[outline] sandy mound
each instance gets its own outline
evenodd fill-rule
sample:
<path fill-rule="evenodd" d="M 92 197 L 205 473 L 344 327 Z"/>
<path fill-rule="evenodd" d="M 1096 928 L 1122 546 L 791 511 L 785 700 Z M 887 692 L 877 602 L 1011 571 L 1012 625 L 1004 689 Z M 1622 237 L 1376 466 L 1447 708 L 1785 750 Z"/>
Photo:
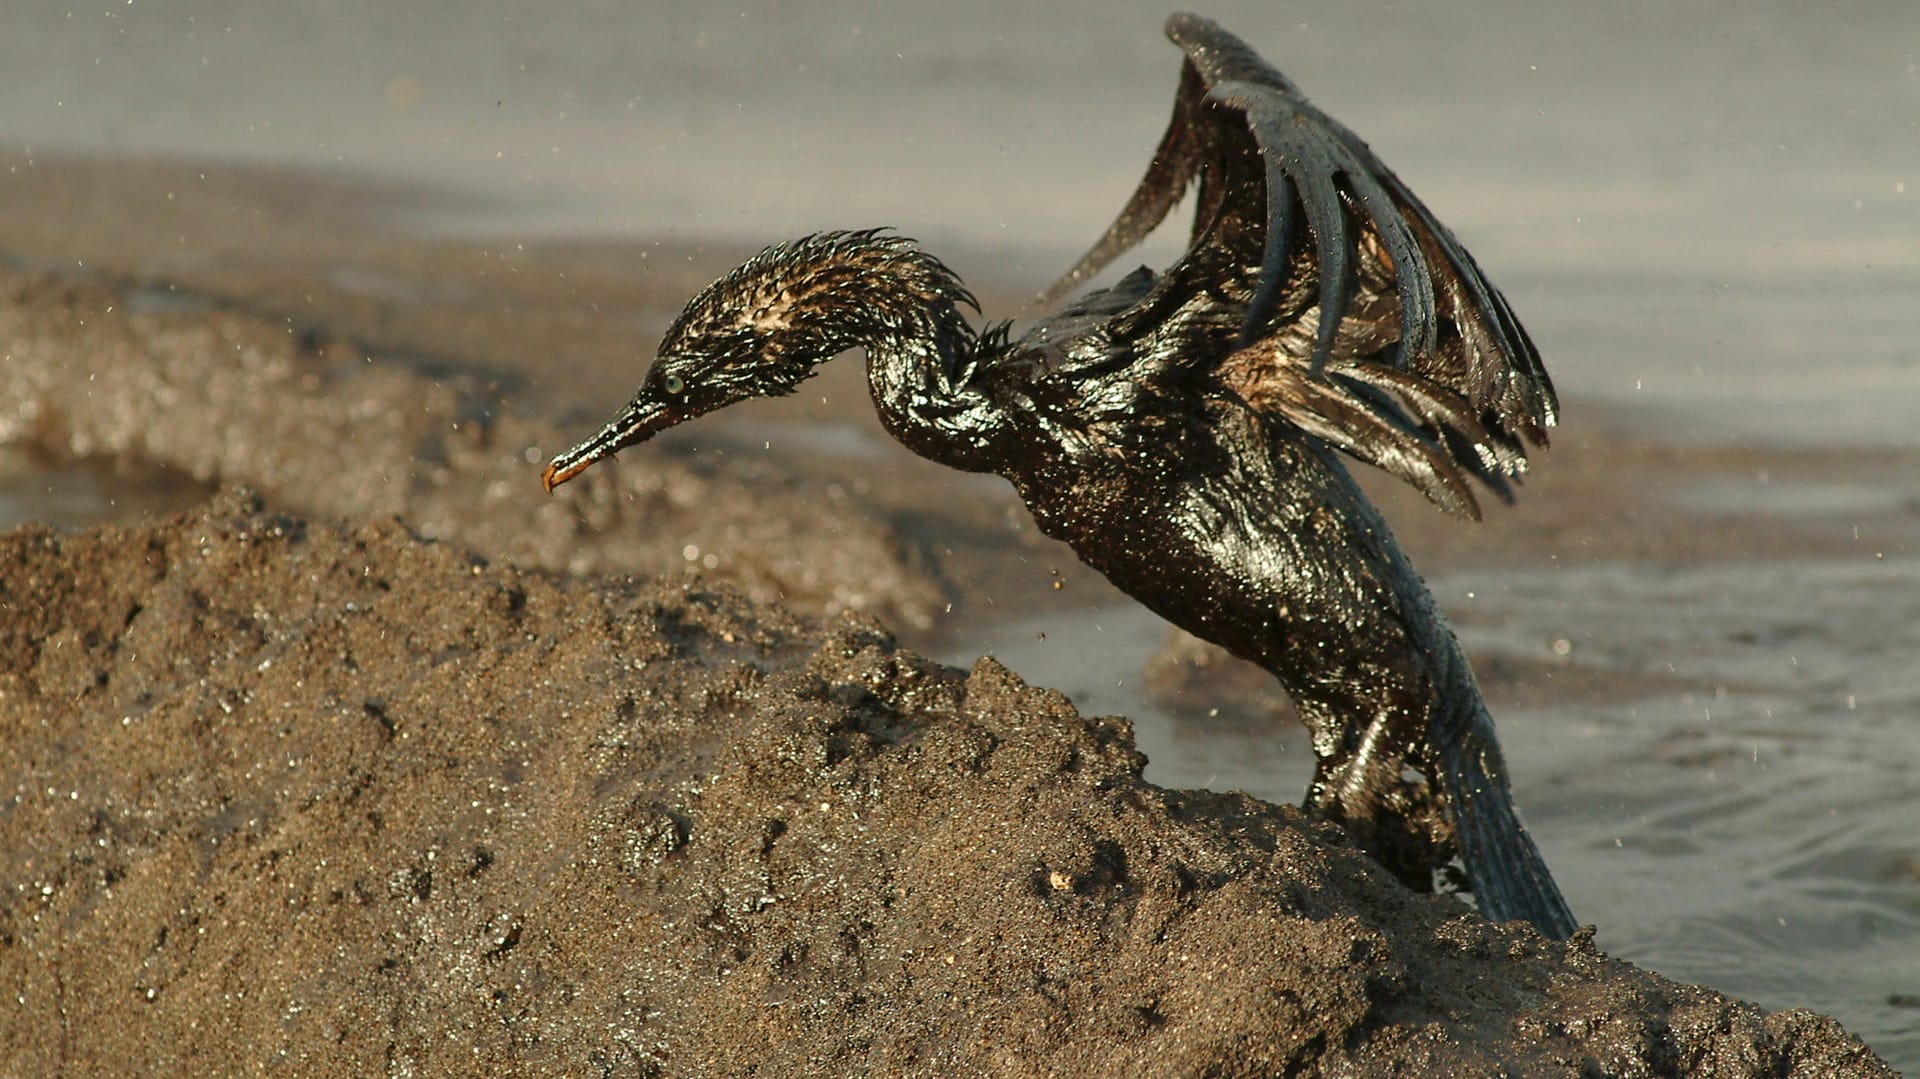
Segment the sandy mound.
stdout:
<path fill-rule="evenodd" d="M 1551 945 L 1525 926 L 1491 926 L 1450 898 L 1412 896 L 1295 809 L 1147 785 L 1124 721 L 1081 717 L 1058 694 L 1029 687 L 989 660 L 965 674 L 900 650 L 872 623 L 847 617 L 824 630 L 701 583 L 560 579 L 496 567 L 391 521 L 347 528 L 265 512 L 256 496 L 228 491 L 203 510 L 137 530 L 19 531 L 0 539 L 0 703 L 4 894 L 0 901 L 0 1057 L 19 1073 L 582 1074 L 1348 1074 L 1891 1075 L 1833 1021 L 1802 1011 L 1771 1013 L 1604 958 L 1587 940 Z"/>

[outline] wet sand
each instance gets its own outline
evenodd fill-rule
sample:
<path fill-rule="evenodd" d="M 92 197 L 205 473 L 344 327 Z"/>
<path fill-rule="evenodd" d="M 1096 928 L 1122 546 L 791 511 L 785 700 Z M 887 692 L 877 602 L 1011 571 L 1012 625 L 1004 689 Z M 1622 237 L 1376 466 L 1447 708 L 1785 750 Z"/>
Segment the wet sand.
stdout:
<path fill-rule="evenodd" d="M 674 1075 L 767 1059 L 784 1069 L 1090 1067 L 1094 1073 L 1352 1064 L 1358 1073 L 1480 1074 L 1495 1060 L 1534 1074 L 1598 1066 L 1670 1075 L 1717 1058 L 1727 1074 L 1872 1074 L 1856 1042 L 1802 1011 L 1771 1014 L 1463 914 L 1454 901 L 1401 894 L 1298 814 L 1239 797 L 1173 793 L 1143 781 L 1125 724 L 1090 718 L 988 664 L 967 678 L 900 649 L 946 653 L 1025 616 L 1109 609 L 1121 598 L 1033 527 L 1000 481 L 951 474 L 900 451 L 874 424 L 856 363 L 841 361 L 794 398 L 739 408 L 544 497 L 538 465 L 621 400 L 668 316 L 738 250 L 420 239 L 369 227 L 369 203 L 396 214 L 432 192 L 194 164 L 40 160 L 3 178 L 0 440 L 61 462 L 103 458 L 172 477 L 187 515 L 126 531 L 12 535 L 4 565 L 11 638 L 4 664 L 10 866 L 3 977 L 38 1018 L 9 1033 L 16 1060 L 130 1060 L 218 1070 L 330 1062 L 342 1070 L 624 1066 Z M 1387 484 L 1372 485 L 1417 563 L 1431 575 L 1580 566 L 1912 558 L 1920 505 L 1868 499 L 1842 519 L 1779 505 L 1800 484 L 1901 490 L 1918 463 L 1910 451 L 1657 445 L 1596 421 L 1568 425 L 1512 507 L 1464 527 Z M 1475 658 L 1497 712 L 1728 688 L 1690 673 L 1548 652 Z M 1177 641 L 1153 661 L 1157 691 L 1273 724 L 1265 676 Z M 184 1035 L 197 1023 L 234 1032 L 229 1042 Z M 990 311 L 1019 301 L 981 281 Z M 1475 613 L 1447 605 L 1471 643 Z"/>
<path fill-rule="evenodd" d="M 17 1006 L 3 1048 L 23 1071 L 346 1074 L 511 1072 L 998 1074 L 1490 1074 L 1892 1074 L 1832 1021 L 1804 1011 L 1770 1013 L 1606 959 L 1587 938 L 1551 945 L 1523 926 L 1493 927 L 1446 898 L 1408 895 L 1326 826 L 1244 796 L 1167 791 L 1144 782 L 1125 720 L 1088 718 L 985 658 L 967 675 L 899 650 L 875 621 L 848 616 L 821 627 L 699 582 L 557 577 L 492 565 L 389 521 L 341 527 L 274 512 L 241 492 L 155 526 L 67 535 L 24 528 L 0 543 L 0 586 L 13 601 L 0 653 L 11 791 L 6 859 L 21 875 L 4 908 L 0 984 Z"/>

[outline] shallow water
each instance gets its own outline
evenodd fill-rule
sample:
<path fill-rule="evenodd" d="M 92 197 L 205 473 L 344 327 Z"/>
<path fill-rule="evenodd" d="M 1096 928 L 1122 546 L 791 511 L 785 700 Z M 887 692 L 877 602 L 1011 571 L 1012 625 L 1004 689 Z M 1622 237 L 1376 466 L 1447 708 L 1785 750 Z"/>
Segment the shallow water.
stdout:
<path fill-rule="evenodd" d="M 0 532 L 33 522 L 74 529 L 104 522 L 133 521 L 150 514 L 168 512 L 196 502 L 205 495 L 207 487 L 170 471 L 94 461 L 53 462 L 40 455 L 14 446 L 0 445 Z"/>
<path fill-rule="evenodd" d="M 937 244 L 967 277 L 1029 288 L 1087 244 L 1119 206 L 1163 124 L 1177 56 L 1156 33 L 1163 9 L 1135 1 L 1046 5 L 585 5 L 558 10 L 444 0 L 346 21 L 292 6 L 145 0 L 82 10 L 27 4 L 0 38 L 0 147 L 30 167 L 35 152 L 156 153 L 425 179 L 451 195 L 381 210 L 386 227 L 432 235 L 760 241 L 816 228 L 891 223 Z M 1920 292 L 1920 7 L 1895 3 L 1797 11 L 1641 2 L 1598 8 L 1500 3 L 1459 11 L 1221 3 L 1211 9 L 1370 141 L 1468 243 L 1524 315 L 1569 401 L 1608 406 L 1665 440 L 1909 445 L 1920 376 L 1912 298 Z M 1920 1071 L 1920 1009 L 1892 1002 L 1920 997 L 1920 675 L 1920 574 L 1911 545 L 1883 559 L 1680 568 L 1639 563 L 1437 575 L 1430 583 L 1473 651 L 1672 676 L 1701 690 L 1497 713 L 1524 811 L 1575 906 L 1615 954 L 1764 1003 L 1830 1010 L 1900 1067 Z M 999 624 L 950 644 L 955 663 L 990 650 L 1030 680 L 1066 690 L 1084 710 L 1132 715 L 1155 780 L 1298 800 L 1312 763 L 1297 731 L 1205 720 L 1206 702 L 1171 716 L 1138 687 L 1163 624 L 1131 605 Z M 0 449 L 0 527 L 31 519 L 76 525 L 193 495 L 95 466 L 57 466 Z M 1845 519 L 1920 501 L 1917 490 L 1853 485 L 1840 476 L 1753 485 L 1674 480 L 1666 496 L 1700 507 Z M 795 427 L 774 434 L 806 453 L 848 454 L 860 446 L 840 429 Z M 349 272 L 333 284 L 401 298 L 420 284 Z"/>
<path fill-rule="evenodd" d="M 1538 574 L 1459 574 L 1435 582 L 1442 594 L 1472 591 L 1482 598 L 1476 626 L 1462 631 L 1470 647 L 1535 653 L 1563 640 L 1582 662 L 1628 672 L 1668 669 L 1716 688 L 1618 704 L 1508 713 L 1499 717 L 1529 820 L 1581 917 L 1599 922 L 1607 949 L 1683 980 L 1696 980 L 1775 1006 L 1803 1004 L 1838 1014 L 1891 1060 L 1912 1062 L 1920 1052 L 1920 1018 L 1910 1000 L 1920 976 L 1920 772 L 1915 720 L 1920 711 L 1920 560 L 1909 558 L 1842 563 L 1765 564 L 1661 570 L 1641 565 L 1607 565 Z"/>

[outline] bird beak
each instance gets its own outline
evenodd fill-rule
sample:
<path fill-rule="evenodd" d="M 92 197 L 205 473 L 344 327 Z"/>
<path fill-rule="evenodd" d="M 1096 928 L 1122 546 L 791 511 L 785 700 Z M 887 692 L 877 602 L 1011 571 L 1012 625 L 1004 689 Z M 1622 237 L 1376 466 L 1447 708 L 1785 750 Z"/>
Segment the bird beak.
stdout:
<path fill-rule="evenodd" d="M 661 431 L 679 422 L 683 417 L 668 407 L 646 400 L 644 394 L 637 397 L 594 435 L 553 458 L 542 475 L 542 482 L 548 493 L 600 460 L 611 456 L 623 448 L 646 441 Z"/>

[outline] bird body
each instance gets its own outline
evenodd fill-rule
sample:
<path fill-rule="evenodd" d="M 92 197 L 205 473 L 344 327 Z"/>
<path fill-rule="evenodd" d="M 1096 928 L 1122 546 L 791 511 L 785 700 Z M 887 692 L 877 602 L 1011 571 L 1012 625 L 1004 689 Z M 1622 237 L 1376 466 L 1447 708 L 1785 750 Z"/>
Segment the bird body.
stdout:
<path fill-rule="evenodd" d="M 1153 229 L 1189 186 L 1197 186 L 1195 225 L 1187 254 L 1161 274 L 1142 268 L 1013 337 L 1005 323 L 976 330 L 964 312 L 975 300 L 951 270 L 904 238 L 880 230 L 818 234 L 771 247 L 705 289 L 670 328 L 635 398 L 595 435 L 553 459 L 543 478 L 549 490 L 602 458 L 670 426 L 746 397 L 789 392 L 820 363 L 856 346 L 866 350 L 871 397 L 888 432 L 918 454 L 951 467 L 1006 475 L 1042 529 L 1160 616 L 1273 672 L 1309 727 L 1319 767 L 1305 804 L 1346 826 L 1360 845 L 1410 886 L 1430 891 L 1436 873 L 1457 853 L 1482 909 L 1495 918 L 1525 918 L 1555 938 L 1571 934 L 1574 921 L 1513 807 L 1492 722 L 1465 658 L 1419 576 L 1340 461 L 1341 453 L 1399 475 L 1455 514 L 1478 516 L 1469 477 L 1504 496 L 1555 415 L 1552 387 L 1525 332 L 1458 243 L 1353 134 L 1322 114 L 1238 40 L 1202 18 L 1174 16 L 1167 32 L 1187 52 L 1172 123 L 1140 187 L 1107 234 L 1049 294 L 1070 290 Z"/>

